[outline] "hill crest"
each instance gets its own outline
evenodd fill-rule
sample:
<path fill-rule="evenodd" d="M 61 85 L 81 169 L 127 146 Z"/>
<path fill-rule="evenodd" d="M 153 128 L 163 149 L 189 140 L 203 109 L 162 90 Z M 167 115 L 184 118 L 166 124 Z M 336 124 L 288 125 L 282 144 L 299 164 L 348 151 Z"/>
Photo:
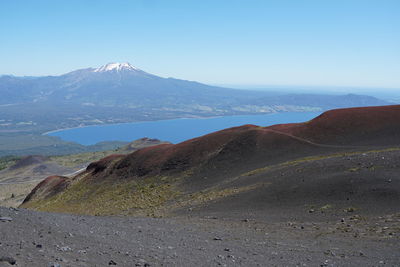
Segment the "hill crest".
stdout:
<path fill-rule="evenodd" d="M 228 206 L 230 197 L 238 197 L 246 192 L 260 198 L 267 197 L 262 190 L 271 190 L 265 185 L 270 184 L 269 171 L 283 169 L 282 176 L 286 173 L 294 173 L 286 180 L 274 180 L 273 185 L 291 181 L 279 190 L 287 191 L 287 186 L 296 188 L 309 187 L 301 189 L 302 194 L 308 190 L 315 190 L 317 184 L 333 183 L 337 180 L 339 184 L 334 186 L 348 188 L 355 178 L 332 180 L 324 180 L 301 184 L 295 178 L 303 175 L 296 171 L 296 165 L 311 162 L 315 162 L 318 175 L 326 170 L 329 177 L 339 169 L 353 163 L 344 156 L 342 165 L 335 167 L 328 164 L 339 164 L 334 160 L 342 155 L 372 155 L 381 151 L 395 152 L 400 143 L 400 106 L 395 106 L 332 110 L 310 121 L 303 123 L 261 127 L 254 125 L 245 125 L 223 130 L 177 144 L 163 144 L 141 149 L 127 155 L 113 155 L 91 164 L 86 171 L 72 178 L 68 178 L 62 182 L 65 187 L 54 187 L 58 194 L 50 194 L 52 183 L 44 183 L 31 193 L 22 206 L 54 211 L 107 214 L 133 213 L 138 214 L 163 211 L 176 212 L 188 205 L 212 205 L 216 199 Z M 349 194 L 355 190 L 360 193 L 359 200 L 367 194 L 375 194 L 374 188 L 383 186 L 378 180 L 371 180 L 371 188 L 367 191 L 353 188 Z M 252 209 L 258 205 L 252 197 L 247 204 L 239 204 L 244 209 Z M 393 193 L 381 195 L 382 201 L 391 201 Z M 358 174 L 343 170 L 341 177 Z M 110 196 L 114 200 L 103 206 L 99 204 L 109 200 Z M 334 192 L 329 197 L 339 197 L 340 191 Z M 373 162 L 381 158 L 373 156 L 369 161 Z M 360 123 L 359 119 L 376 118 Z M 46 192 L 45 196 L 34 192 Z M 332 163 L 318 163 L 325 160 Z M 313 169 L 303 170 L 312 173 Z"/>

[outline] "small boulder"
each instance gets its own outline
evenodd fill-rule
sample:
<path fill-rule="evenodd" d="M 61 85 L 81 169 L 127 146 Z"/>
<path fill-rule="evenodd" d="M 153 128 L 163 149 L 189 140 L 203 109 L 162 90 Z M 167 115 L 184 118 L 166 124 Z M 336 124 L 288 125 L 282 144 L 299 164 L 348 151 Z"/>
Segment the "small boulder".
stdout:
<path fill-rule="evenodd" d="M 13 220 L 11 217 L 0 217 L 0 222 L 9 222 Z"/>
<path fill-rule="evenodd" d="M 6 256 L 2 256 L 1 258 L 0 256 L 0 263 L 3 262 L 5 262 L 11 265 L 15 265 L 16 264 L 16 260 L 14 258 Z"/>

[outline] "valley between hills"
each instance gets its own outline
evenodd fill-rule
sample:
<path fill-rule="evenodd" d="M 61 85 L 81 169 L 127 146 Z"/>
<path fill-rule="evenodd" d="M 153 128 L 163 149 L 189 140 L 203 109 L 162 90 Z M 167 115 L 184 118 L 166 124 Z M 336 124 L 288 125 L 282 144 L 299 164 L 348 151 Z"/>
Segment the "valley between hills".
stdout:
<path fill-rule="evenodd" d="M 34 187 L 18 208 L 0 208 L 0 247 L 7 258 L 2 258 L 5 265 L 14 260 L 16 266 L 109 266 L 234 266 L 239 265 L 262 266 L 399 266 L 400 205 L 400 105 L 338 109 L 328 111 L 308 122 L 260 127 L 252 124 L 226 129 L 177 144 L 143 142 L 151 145 L 132 151 L 120 153 L 116 151 L 101 155 L 81 171 L 71 175 L 51 175 Z M 9 171 L 25 161 L 34 159 L 25 157 L 2 171 Z M 63 159 L 65 168 L 74 159 Z"/>

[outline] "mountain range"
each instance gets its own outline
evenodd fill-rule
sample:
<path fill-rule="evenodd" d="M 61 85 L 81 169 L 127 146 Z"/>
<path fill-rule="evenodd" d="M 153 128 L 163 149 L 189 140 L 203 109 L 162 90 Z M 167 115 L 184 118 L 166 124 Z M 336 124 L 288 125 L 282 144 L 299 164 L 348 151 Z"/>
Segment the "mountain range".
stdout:
<path fill-rule="evenodd" d="M 54 130 L 82 126 L 196 117 L 262 114 L 281 112 L 291 112 L 322 111 L 334 108 L 364 106 L 386 105 L 391 103 L 370 96 L 350 94 L 344 95 L 310 94 L 290 94 L 268 91 L 239 90 L 212 86 L 196 82 L 171 78 L 163 78 L 146 72 L 128 63 L 110 63 L 98 68 L 89 68 L 77 70 L 59 76 L 21 77 L 6 75 L 0 76 L 0 155 L 21 155 L 38 154 L 51 155 L 95 151 L 102 148 L 106 150 L 115 148 L 116 143 L 106 143 L 91 147 L 86 147 L 42 134 Z"/>
<path fill-rule="evenodd" d="M 377 105 L 383 102 L 370 97 L 363 97 L 352 95 L 348 97 L 337 97 L 309 95 L 304 96 L 298 95 L 284 95 L 277 96 L 267 92 L 230 89 L 202 84 L 197 82 L 168 78 L 163 78 L 143 71 L 127 63 L 110 63 L 98 68 L 91 68 L 76 70 L 60 76 L 32 77 L 24 77 L 4 76 L 0 77 L 0 91 L 2 95 L 0 102 L 3 105 L 19 103 L 42 102 L 51 101 L 52 103 L 77 104 L 89 106 L 120 107 L 138 108 L 143 107 L 173 108 L 178 106 L 193 111 L 216 111 L 229 107 L 233 110 L 244 110 L 243 105 L 253 105 L 261 107 L 257 111 L 261 112 L 268 108 L 262 106 L 286 105 L 301 106 L 311 106 L 325 108 L 341 105 L 359 105 L 366 104 Z"/>
<path fill-rule="evenodd" d="M 197 82 L 168 78 L 164 78 L 145 72 L 127 63 L 110 63 L 98 68 L 91 68 L 76 70 L 60 76 L 28 77 L 0 76 L 0 111 L 3 116 L 0 125 L 0 129 L 35 129 L 48 130 L 94 124 L 111 123 L 184 117 L 267 113 L 287 111 L 316 111 L 342 107 L 384 105 L 389 103 L 373 97 L 352 94 L 348 95 L 322 95 L 283 94 L 261 91 L 241 90 L 224 88 L 202 84 Z"/>

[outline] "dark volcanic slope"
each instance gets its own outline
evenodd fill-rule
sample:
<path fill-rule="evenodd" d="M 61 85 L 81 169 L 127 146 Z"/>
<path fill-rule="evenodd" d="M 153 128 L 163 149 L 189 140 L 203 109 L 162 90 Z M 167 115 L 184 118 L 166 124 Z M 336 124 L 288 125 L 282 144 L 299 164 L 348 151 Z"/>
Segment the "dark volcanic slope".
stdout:
<path fill-rule="evenodd" d="M 21 158 L 20 160 L 19 160 L 12 166 L 9 168 L 12 170 L 23 168 L 27 166 L 33 165 L 36 164 L 40 164 L 48 160 L 48 158 L 44 156 L 38 155 L 32 155 Z"/>
<path fill-rule="evenodd" d="M 343 145 L 388 145 L 399 144 L 400 128 L 400 105 L 388 106 L 361 108 L 342 109 L 332 110 L 324 113 L 312 120 L 306 123 L 279 125 L 275 125 L 268 128 L 283 132 L 315 142 L 324 144 Z"/>
<path fill-rule="evenodd" d="M 397 210 L 400 193 L 400 185 L 397 178 L 400 140 L 400 106 L 387 106 L 336 110 L 329 111 L 306 123 L 261 127 L 249 125 L 228 129 L 190 140 L 176 145 L 166 144 L 142 149 L 126 156 L 113 155 L 91 164 L 85 172 L 71 179 L 63 177 L 50 177 L 30 194 L 23 206 L 44 210 L 95 214 L 136 213 L 149 215 L 173 212 L 209 213 L 214 211 L 230 215 L 247 213 L 270 218 L 301 216 L 308 210 L 322 209 L 332 211 L 329 216 L 340 216 L 344 209 L 359 209 L 368 212 L 388 212 Z"/>

